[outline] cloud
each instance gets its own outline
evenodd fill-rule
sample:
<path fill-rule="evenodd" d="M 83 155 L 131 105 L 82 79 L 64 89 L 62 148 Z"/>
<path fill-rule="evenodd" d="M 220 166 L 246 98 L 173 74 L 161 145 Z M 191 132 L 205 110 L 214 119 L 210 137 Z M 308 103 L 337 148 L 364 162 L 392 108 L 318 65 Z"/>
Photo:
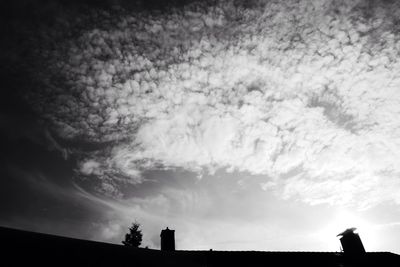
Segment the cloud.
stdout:
<path fill-rule="evenodd" d="M 112 148 L 89 156 L 81 162 L 81 175 L 97 173 L 108 177 L 104 186 L 115 185 L 115 179 L 124 179 L 133 183 L 142 183 L 141 171 L 158 168 L 182 168 L 198 172 L 205 171 L 212 173 L 221 168 L 268 177 L 268 190 L 273 190 L 286 198 L 297 197 L 310 204 L 324 203 L 363 206 L 371 206 L 383 201 L 398 202 L 400 145 L 399 136 L 400 122 L 397 115 L 400 111 L 398 88 L 400 84 L 398 53 L 400 48 L 395 16 L 397 4 L 391 2 L 367 7 L 363 0 L 344 4 L 329 0 L 292 2 L 280 1 L 261 2 L 257 8 L 236 5 L 231 1 L 223 1 L 209 7 L 196 3 L 164 14 L 141 12 L 130 14 L 117 9 L 109 12 L 84 14 L 81 19 L 93 18 L 103 23 L 83 29 L 54 50 L 45 50 L 49 68 L 43 72 L 45 87 L 26 96 L 48 120 L 61 137 L 68 139 L 80 138 L 95 142 L 112 142 Z M 290 176 L 294 169 L 301 173 Z M 66 32 L 73 30 L 64 25 Z"/>
<path fill-rule="evenodd" d="M 96 175 L 100 175 L 101 173 L 99 169 L 100 167 L 100 163 L 93 160 L 86 160 L 88 161 L 83 162 L 82 166 L 81 164 L 80 172 L 85 175 L 96 174 Z"/>
<path fill-rule="evenodd" d="M 260 249 L 285 249 L 280 243 L 284 240 L 292 240 L 295 236 L 296 242 L 290 242 L 289 249 L 295 249 L 302 245 L 303 249 L 312 249 L 304 245 L 308 239 L 299 232 L 313 231 L 325 223 L 309 223 L 315 220 L 315 214 L 325 214 L 324 220 L 329 221 L 330 214 L 325 207 L 313 208 L 304 205 L 300 205 L 287 209 L 287 201 L 271 201 L 271 197 L 260 189 L 242 187 L 238 189 L 235 180 L 228 176 L 216 178 L 208 175 L 198 182 L 193 176 L 189 184 L 194 183 L 198 186 L 189 186 L 185 189 L 175 185 L 184 182 L 188 179 L 183 173 L 175 183 L 165 187 L 158 186 L 156 192 L 149 193 L 144 197 L 136 197 L 120 200 L 105 200 L 89 193 L 83 192 L 92 202 L 98 201 L 101 206 L 105 205 L 112 209 L 104 209 L 108 220 L 99 223 L 97 239 L 120 243 L 132 222 L 136 220 L 143 226 L 143 246 L 148 246 L 152 248 L 159 248 L 160 242 L 160 230 L 168 227 L 175 230 L 175 238 L 178 249 L 207 249 L 232 250 L 245 249 L 251 250 Z M 297 221 L 296 229 L 291 229 L 287 227 L 293 219 Z M 325 249 L 326 244 L 319 243 L 321 249 Z M 307 213 L 307 209 L 312 209 L 311 214 Z M 336 231 L 331 235 L 335 237 Z"/>

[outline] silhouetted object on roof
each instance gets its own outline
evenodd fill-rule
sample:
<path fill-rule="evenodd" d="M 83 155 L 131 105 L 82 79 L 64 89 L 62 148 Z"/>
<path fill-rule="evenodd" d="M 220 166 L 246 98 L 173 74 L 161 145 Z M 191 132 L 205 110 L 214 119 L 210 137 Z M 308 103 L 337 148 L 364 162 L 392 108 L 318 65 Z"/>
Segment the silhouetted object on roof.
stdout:
<path fill-rule="evenodd" d="M 174 230 L 170 230 L 168 227 L 164 230 L 162 230 L 160 235 L 161 239 L 161 250 L 164 251 L 175 251 L 175 245 Z"/>
<path fill-rule="evenodd" d="M 167 253 L 159 250 L 140 248 L 134 249 L 121 245 L 84 240 L 5 228 L 0 226 L 0 238 L 2 245 L 0 252 L 1 258 L 0 266 L 35 266 L 46 267 L 63 266 L 84 267 L 91 266 L 98 267 L 123 266 L 146 267 L 151 266 L 174 267 L 199 267 L 203 266 L 256 267 L 274 266 L 285 267 L 400 267 L 400 255 L 387 252 L 365 252 L 362 264 L 356 264 L 341 253 L 333 252 L 300 252 L 234 251 L 221 251 L 215 250 L 211 252 L 207 250 L 191 251 L 179 250 Z"/>
<path fill-rule="evenodd" d="M 343 251 L 345 255 L 354 256 L 359 256 L 364 255 L 366 251 L 365 250 L 360 238 L 358 234 L 354 232 L 357 228 L 350 228 L 348 229 L 347 229 L 343 232 L 337 235 L 337 236 L 341 236 L 340 241 L 342 245 Z"/>
<path fill-rule="evenodd" d="M 135 248 L 139 247 L 142 241 L 142 234 L 140 228 L 139 230 L 140 224 L 136 222 L 134 223 L 132 223 L 132 225 L 129 229 L 130 232 L 125 235 L 125 241 L 122 241 L 122 243 L 126 246 L 137 247 Z"/>

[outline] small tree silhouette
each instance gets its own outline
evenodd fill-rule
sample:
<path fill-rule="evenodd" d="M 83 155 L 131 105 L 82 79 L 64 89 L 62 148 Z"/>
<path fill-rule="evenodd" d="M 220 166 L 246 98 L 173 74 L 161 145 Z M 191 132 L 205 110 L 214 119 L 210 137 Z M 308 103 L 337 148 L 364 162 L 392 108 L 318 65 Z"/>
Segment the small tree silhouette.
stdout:
<path fill-rule="evenodd" d="M 136 248 L 140 246 L 142 241 L 142 233 L 140 229 L 139 230 L 140 224 L 135 221 L 129 229 L 130 232 L 125 235 L 125 240 L 121 242 L 126 246 L 136 247 L 134 248 Z"/>

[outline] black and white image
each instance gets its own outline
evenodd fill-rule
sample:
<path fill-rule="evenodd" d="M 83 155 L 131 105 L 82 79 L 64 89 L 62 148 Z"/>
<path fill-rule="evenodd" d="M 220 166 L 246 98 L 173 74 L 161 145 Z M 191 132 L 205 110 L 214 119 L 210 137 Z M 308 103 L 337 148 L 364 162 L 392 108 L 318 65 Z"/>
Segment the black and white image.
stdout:
<path fill-rule="evenodd" d="M 339 256 L 355 248 L 379 257 L 392 257 L 399 265 L 400 243 L 400 2 L 393 0 L 288 0 L 191 0 L 164 0 L 52 1 L 17 0 L 1 2 L 0 82 L 1 87 L 0 108 L 0 225 L 4 238 L 41 239 L 30 232 L 117 245 L 125 250 L 126 245 L 139 254 L 154 251 L 189 251 L 217 252 L 281 251 L 293 256 L 296 251 L 310 252 L 306 258 L 324 251 Z M 223 266 L 223 262 L 203 261 L 193 256 L 193 266 Z M 107 255 L 105 247 L 97 251 L 94 244 L 90 253 Z M 318 266 L 354 266 L 327 264 Z"/>

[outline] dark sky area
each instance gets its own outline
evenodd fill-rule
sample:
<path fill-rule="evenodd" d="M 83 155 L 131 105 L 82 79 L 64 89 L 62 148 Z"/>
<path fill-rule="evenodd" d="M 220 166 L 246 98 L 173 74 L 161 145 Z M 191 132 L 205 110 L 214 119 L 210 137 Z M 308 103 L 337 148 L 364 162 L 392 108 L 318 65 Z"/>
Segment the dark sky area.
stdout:
<path fill-rule="evenodd" d="M 39 1 L 17 1 L 1 2 L 0 80 L 2 96 L 0 100 L 0 225 L 16 228 L 107 242 L 120 243 L 130 224 L 136 220 L 143 225 L 143 246 L 159 248 L 159 233 L 165 227 L 176 229 L 177 249 L 274 250 L 338 251 L 340 245 L 335 235 L 350 227 L 357 227 L 367 250 L 400 252 L 397 245 L 400 235 L 400 75 L 399 4 L 395 1 L 338 1 L 334 0 L 264 1 Z"/>

